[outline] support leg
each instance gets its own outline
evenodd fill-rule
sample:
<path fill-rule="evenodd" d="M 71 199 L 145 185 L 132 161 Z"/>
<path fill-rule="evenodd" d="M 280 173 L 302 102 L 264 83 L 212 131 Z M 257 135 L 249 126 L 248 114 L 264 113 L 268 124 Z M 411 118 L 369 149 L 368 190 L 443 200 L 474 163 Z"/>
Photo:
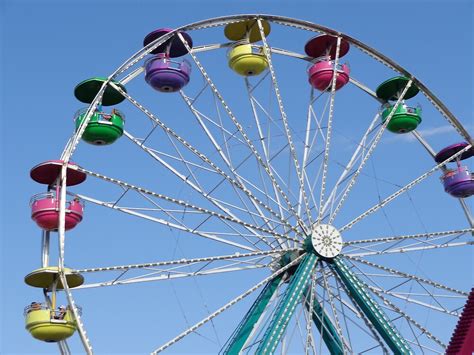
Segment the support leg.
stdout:
<path fill-rule="evenodd" d="M 310 280 L 318 259 L 318 256 L 312 253 L 308 253 L 299 265 L 289 284 L 285 294 L 280 299 L 269 325 L 264 334 L 256 351 L 256 354 L 260 355 L 273 354 L 280 340 L 283 335 L 290 320 L 295 310 L 297 305 L 301 300 L 304 291 L 309 280 Z"/>
<path fill-rule="evenodd" d="M 222 352 L 224 355 L 236 355 L 240 353 L 248 341 L 250 336 L 259 320 L 260 320 L 267 306 L 281 282 L 282 278 L 281 275 L 268 283 L 264 288 L 235 331 Z"/>
<path fill-rule="evenodd" d="M 387 316 L 373 299 L 357 276 L 351 271 L 340 256 L 339 256 L 335 258 L 334 257 L 332 266 L 342 281 L 349 291 L 349 295 L 358 305 L 394 354 L 413 354 L 413 352 L 406 341 L 398 332 Z"/>

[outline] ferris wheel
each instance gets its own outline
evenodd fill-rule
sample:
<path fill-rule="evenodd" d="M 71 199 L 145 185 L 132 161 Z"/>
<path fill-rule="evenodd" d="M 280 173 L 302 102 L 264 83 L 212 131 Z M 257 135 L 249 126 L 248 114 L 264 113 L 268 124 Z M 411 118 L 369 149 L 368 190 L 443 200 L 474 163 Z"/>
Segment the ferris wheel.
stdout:
<path fill-rule="evenodd" d="M 474 223 L 467 200 L 474 192 L 474 178 L 465 162 L 474 155 L 473 140 L 463 125 L 421 81 L 387 57 L 354 38 L 317 24 L 278 16 L 260 15 L 236 15 L 202 21 L 176 29 L 160 28 L 143 37 L 143 46 L 108 77 L 92 77 L 75 86 L 74 96 L 88 107 L 76 111 L 74 131 L 59 159 L 43 162 L 31 168 L 32 179 L 48 188 L 31 198 L 32 217 L 42 232 L 41 266 L 24 277 L 27 284 L 43 290 L 44 300 L 25 307 L 26 329 L 38 340 L 57 343 L 62 354 L 70 353 L 68 338 L 77 333 L 86 353 L 93 353 L 94 333 L 85 331 L 94 320 L 84 303 L 81 308 L 74 300 L 104 288 L 113 288 L 119 298 L 122 289 L 174 282 L 188 283 L 190 289 L 175 298 L 205 303 L 204 317 L 194 320 L 186 318 L 181 327 L 167 329 L 175 335 L 148 350 L 153 353 L 172 350 L 190 353 L 189 343 L 197 351 L 210 345 L 205 332 L 228 339 L 215 341 L 215 352 L 226 354 L 253 353 L 440 353 L 467 348 L 472 325 L 473 296 L 465 306 L 471 287 L 467 275 L 446 276 L 460 271 L 451 261 L 472 255 Z M 94 251 L 85 244 L 80 251 L 67 249 L 71 229 L 76 240 L 92 218 L 104 239 L 132 230 L 135 249 L 110 248 L 90 265 L 71 265 L 69 259 L 72 251 L 86 261 Z M 210 287 L 208 302 L 190 293 L 202 279 Z M 423 127 L 449 127 L 441 138 L 423 137 Z M 52 241 L 57 241 L 60 248 L 55 263 L 50 254 Z M 166 311 L 167 301 L 151 310 L 154 318 Z M 147 235 L 153 235 L 159 249 L 149 250 Z M 140 324 L 122 322 L 119 327 L 140 328 Z M 178 241 L 187 249 L 177 257 Z M 450 338 L 460 317 L 459 330 Z M 126 260 L 116 265 L 111 260 Z"/>

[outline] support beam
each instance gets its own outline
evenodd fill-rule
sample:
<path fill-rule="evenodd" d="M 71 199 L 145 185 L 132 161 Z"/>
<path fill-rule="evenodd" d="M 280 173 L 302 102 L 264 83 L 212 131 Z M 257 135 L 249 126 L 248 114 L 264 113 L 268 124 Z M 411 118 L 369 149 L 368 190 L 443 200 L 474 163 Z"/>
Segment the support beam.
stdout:
<path fill-rule="evenodd" d="M 322 335 L 323 340 L 332 355 L 338 355 L 344 353 L 344 349 L 342 341 L 337 332 L 332 322 L 324 310 L 319 303 L 319 301 L 315 298 L 311 310 L 309 303 L 309 298 L 307 295 L 305 298 L 305 305 L 307 310 L 311 313 L 312 319 L 317 329 Z"/>
<path fill-rule="evenodd" d="M 295 310 L 297 305 L 300 301 L 307 284 L 310 279 L 316 265 L 318 258 L 318 256 L 312 253 L 308 253 L 301 262 L 290 282 L 285 293 L 280 299 L 273 316 L 266 331 L 265 332 L 255 353 L 259 355 L 273 354 L 280 340 L 283 335 L 290 320 Z"/>
<path fill-rule="evenodd" d="M 234 332 L 227 344 L 222 351 L 222 354 L 229 355 L 238 355 L 245 346 L 248 341 L 251 334 L 264 313 L 268 304 L 269 303 L 282 280 L 282 275 L 268 282 Z"/>
<path fill-rule="evenodd" d="M 386 314 L 382 310 L 374 300 L 354 273 L 353 274 L 340 256 L 333 259 L 333 263 L 331 265 L 349 291 L 349 295 L 357 304 L 361 309 L 391 350 L 396 354 L 413 354 L 413 352 L 404 338 L 400 335 L 395 327 L 390 321 Z"/>
<path fill-rule="evenodd" d="M 49 259 L 50 239 L 50 232 L 48 231 L 43 230 L 42 232 L 41 253 L 41 262 L 42 268 L 45 268 L 49 266 Z"/>

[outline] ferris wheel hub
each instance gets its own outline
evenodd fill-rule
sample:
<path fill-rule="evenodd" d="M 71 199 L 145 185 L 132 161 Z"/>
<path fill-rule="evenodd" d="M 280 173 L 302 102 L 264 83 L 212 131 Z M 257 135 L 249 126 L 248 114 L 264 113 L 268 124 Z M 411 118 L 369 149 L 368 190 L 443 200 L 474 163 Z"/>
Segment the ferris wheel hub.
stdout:
<path fill-rule="evenodd" d="M 314 249 L 318 254 L 324 257 L 329 258 L 333 258 L 340 254 L 343 244 L 341 235 L 339 231 L 334 227 L 330 225 L 326 224 L 314 224 L 312 228 L 311 237 L 311 242 Z"/>

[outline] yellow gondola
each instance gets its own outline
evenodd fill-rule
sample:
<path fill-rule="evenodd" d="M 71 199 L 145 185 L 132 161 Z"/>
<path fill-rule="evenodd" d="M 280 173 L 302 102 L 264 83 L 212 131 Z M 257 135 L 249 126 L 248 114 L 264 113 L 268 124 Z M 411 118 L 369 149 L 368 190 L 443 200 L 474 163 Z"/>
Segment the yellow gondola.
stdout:
<path fill-rule="evenodd" d="M 64 340 L 73 335 L 77 328 L 77 325 L 71 310 L 65 308 L 63 312 L 54 310 L 43 304 L 33 303 L 25 308 L 25 327 L 34 338 L 47 342 L 56 342 Z"/>

